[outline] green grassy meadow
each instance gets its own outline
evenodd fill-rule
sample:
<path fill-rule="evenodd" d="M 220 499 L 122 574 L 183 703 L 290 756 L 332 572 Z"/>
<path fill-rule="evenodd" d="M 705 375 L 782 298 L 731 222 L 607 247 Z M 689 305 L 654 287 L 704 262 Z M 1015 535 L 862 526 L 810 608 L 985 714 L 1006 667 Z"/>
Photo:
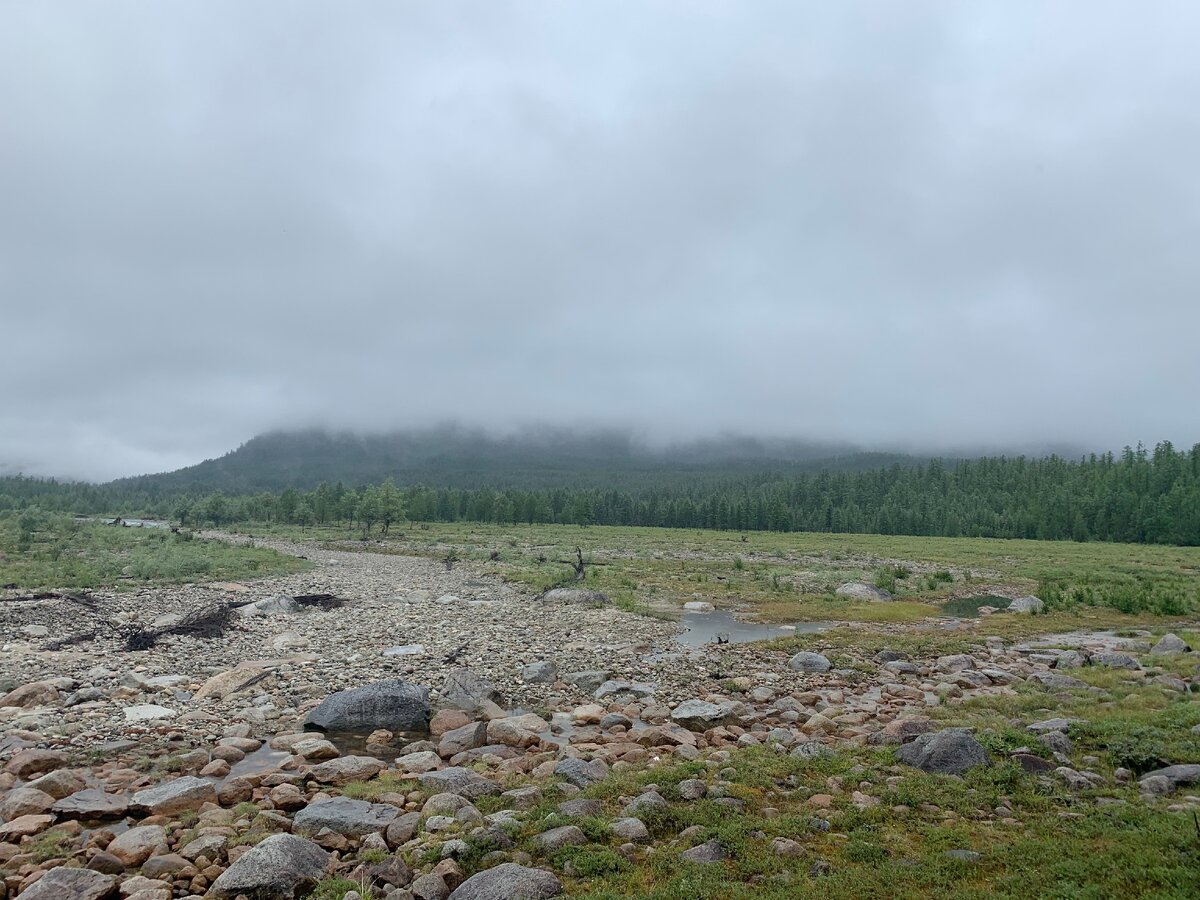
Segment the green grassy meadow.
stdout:
<path fill-rule="evenodd" d="M 110 526 L 94 522 L 77 521 L 65 516 L 42 515 L 34 519 L 0 518 L 0 585 L 14 585 L 16 590 L 80 589 L 105 588 L 130 589 L 150 583 L 176 583 L 253 578 L 303 571 L 311 564 L 267 549 L 235 546 L 223 541 L 197 538 L 189 533 L 174 534 L 166 529 Z"/>
<path fill-rule="evenodd" d="M 1038 594 L 1048 605 L 1047 613 L 1037 617 L 995 616 L 980 623 L 987 633 L 1009 634 L 1081 627 L 1124 627 L 1147 621 L 1168 621 L 1200 611 L 1200 548 L 1131 544 L 806 533 L 746 533 L 609 526 L 455 524 L 396 525 L 387 537 L 328 527 L 243 528 L 247 532 L 321 541 L 332 547 L 469 560 L 491 574 L 536 590 L 572 583 L 571 561 L 579 547 L 587 564 L 587 586 L 608 593 L 620 607 L 670 614 L 690 600 L 703 600 L 765 621 L 788 622 L 830 619 L 901 625 L 915 623 L 939 612 L 946 601 L 983 595 L 995 590 Z M 849 580 L 879 584 L 897 598 L 887 603 L 853 601 L 834 595 L 835 588 Z"/>

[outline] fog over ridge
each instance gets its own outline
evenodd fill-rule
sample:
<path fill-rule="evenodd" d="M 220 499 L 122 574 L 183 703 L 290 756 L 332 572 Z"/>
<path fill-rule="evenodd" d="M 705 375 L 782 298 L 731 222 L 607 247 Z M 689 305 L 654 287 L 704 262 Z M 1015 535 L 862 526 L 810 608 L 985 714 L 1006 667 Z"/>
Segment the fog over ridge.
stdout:
<path fill-rule="evenodd" d="M 378 432 L 458 421 L 510 434 L 533 423 L 627 430 L 656 445 L 729 434 L 825 441 L 886 450 L 1114 449 L 1142 440 L 1200 441 L 1197 416 L 1200 258 L 1192 246 L 1200 219 L 1199 60 L 1189 47 L 1200 18 L 1195 5 L 868 3 L 357 4 L 335 9 L 314 2 L 66 3 L 0 6 L 0 380 L 0 470 L 100 479 L 172 469 L 221 455 L 259 432 L 317 426 Z"/>

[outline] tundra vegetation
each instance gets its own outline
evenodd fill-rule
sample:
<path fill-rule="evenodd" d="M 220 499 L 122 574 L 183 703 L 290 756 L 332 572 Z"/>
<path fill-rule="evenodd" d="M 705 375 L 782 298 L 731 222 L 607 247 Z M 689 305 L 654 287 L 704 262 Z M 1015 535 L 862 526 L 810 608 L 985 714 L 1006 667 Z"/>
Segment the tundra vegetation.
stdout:
<path fill-rule="evenodd" d="M 121 527 L 44 511 L 56 503 L 21 503 L 0 516 L 0 629 L 14 651 L 1 673 L 11 703 L 1 715 L 0 883 L 16 899 L 55 870 L 105 866 L 112 879 L 169 897 L 224 896 L 222 884 L 275 870 L 244 853 L 284 834 L 324 854 L 306 881 L 262 888 L 261 896 L 400 898 L 441 896 L 506 864 L 514 878 L 552 877 L 554 891 L 587 898 L 1195 896 L 1200 892 L 1200 706 L 1192 698 L 1200 683 L 1200 548 L 1162 544 L 474 521 L 413 521 L 412 491 L 385 484 L 355 496 L 354 524 L 300 512 L 314 492 L 273 495 L 271 517 L 246 515 L 251 499 L 227 498 L 218 534 L 203 515 L 176 529 Z M 177 631 L 144 652 L 106 642 L 39 649 L 37 608 L 52 622 L 56 600 L 24 600 L 37 591 L 87 588 L 104 602 L 132 609 L 237 587 L 239 603 L 336 589 L 339 602 L 239 618 L 223 643 Z M 289 735 L 332 687 L 402 677 L 443 691 L 462 665 L 480 668 L 513 700 L 508 716 L 485 693 L 474 710 L 449 713 L 431 735 Z M 66 812 L 28 813 L 42 800 L 27 788 L 41 765 L 81 770 L 114 797 L 174 784 L 199 799 L 125 813 L 125 824 L 146 827 L 148 856 Z M 828 630 L 682 653 L 662 638 L 688 602 L 767 624 L 824 623 Z M 658 693 L 607 695 L 566 670 L 582 653 L 626 679 L 626 692 L 654 676 Z M 399 816 L 397 826 L 363 826 L 361 806 L 310 830 L 299 819 L 336 797 L 372 804 L 369 815 Z M 915 762 L 919 747 L 942 735 L 971 758 L 962 768 Z M 598 592 L 613 605 L 586 611 L 540 598 L 553 588 Z M 509 643 L 560 620 L 573 622 L 558 637 L 513 650 Z M 302 661 L 257 671 L 264 645 Z M 498 639 L 487 623 L 505 606 L 519 625 Z M 445 634 L 453 611 L 470 602 L 470 628 Z M 1029 615 L 1004 611 L 1009 601 L 1032 594 L 1042 601 Z M 436 583 L 487 594 L 438 597 L 421 586 Z M 884 600 L 837 592 L 847 582 L 887 593 Z M 180 716 L 147 723 L 120 719 L 127 707 L 152 715 Z M 400 587 L 393 563 L 425 574 Z M 230 770 L 274 747 L 270 760 Z"/>

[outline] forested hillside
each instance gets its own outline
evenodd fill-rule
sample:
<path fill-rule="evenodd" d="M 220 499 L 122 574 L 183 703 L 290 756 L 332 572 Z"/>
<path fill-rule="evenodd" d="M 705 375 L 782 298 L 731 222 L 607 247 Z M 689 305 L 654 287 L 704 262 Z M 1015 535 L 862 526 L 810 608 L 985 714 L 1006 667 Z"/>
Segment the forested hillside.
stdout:
<path fill-rule="evenodd" d="M 936 460 L 920 465 L 893 464 L 860 472 L 772 473 L 701 480 L 669 479 L 661 486 L 622 487 L 476 488 L 435 487 L 393 482 L 355 488 L 327 481 L 308 491 L 236 493 L 169 489 L 137 479 L 101 486 L 65 484 L 27 479 L 0 479 L 0 510 L 33 508 L 86 514 L 111 513 L 171 515 L 187 524 L 228 524 L 233 522 L 336 523 L 368 533 L 401 521 L 461 521 L 631 525 L 748 530 L 805 531 L 1200 544 L 1200 444 L 1183 453 L 1164 441 L 1149 452 L 1141 447 L 1072 462 L 1056 456 L 1037 459 L 994 457 L 952 462 Z"/>
<path fill-rule="evenodd" d="M 653 449 L 638 442 L 626 432 L 530 429 L 505 438 L 455 425 L 372 435 L 318 430 L 271 433 L 259 436 L 221 457 L 172 472 L 120 480 L 120 487 L 146 492 L 221 491 L 228 493 L 314 488 L 323 482 L 360 486 L 392 478 L 399 484 L 420 484 L 449 488 L 642 488 L 710 482 L 765 472 L 787 475 L 805 472 L 862 470 L 896 462 L 917 462 L 904 454 L 865 452 L 850 445 L 802 441 L 726 438 Z"/>

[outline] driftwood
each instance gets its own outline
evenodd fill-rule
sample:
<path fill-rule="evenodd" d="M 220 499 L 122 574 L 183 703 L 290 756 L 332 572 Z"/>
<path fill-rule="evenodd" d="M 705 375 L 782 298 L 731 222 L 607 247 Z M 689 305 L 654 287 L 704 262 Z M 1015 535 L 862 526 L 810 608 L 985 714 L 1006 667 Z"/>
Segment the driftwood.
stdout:
<path fill-rule="evenodd" d="M 234 626 L 236 604 L 216 604 L 199 609 L 185 615 L 178 623 L 161 628 L 150 628 L 134 623 L 117 626 L 108 626 L 123 640 L 125 651 L 140 651 L 152 649 L 159 639 L 167 635 L 179 635 L 209 640 L 223 637 L 226 631 Z"/>
<path fill-rule="evenodd" d="M 27 595 L 23 595 L 6 598 L 0 598 L 5 602 L 19 602 L 34 601 L 50 599 L 59 599 L 62 595 L 56 592 L 50 591 L 45 592 L 39 592 Z"/>
<path fill-rule="evenodd" d="M 90 609 L 95 609 L 98 602 L 97 598 L 87 593 L 46 591 L 6 598 L 0 598 L 0 602 L 25 602 L 55 599 L 65 599 Z"/>
<path fill-rule="evenodd" d="M 78 632 L 50 641 L 43 645 L 42 651 L 56 651 L 68 647 L 94 640 L 97 635 L 97 629 L 92 629 L 88 631 Z"/>
<path fill-rule="evenodd" d="M 348 602 L 345 598 L 341 598 L 331 594 L 313 594 L 311 595 L 302 595 L 294 596 L 292 599 L 303 606 L 316 608 L 327 611 L 339 608 L 343 606 Z"/>

